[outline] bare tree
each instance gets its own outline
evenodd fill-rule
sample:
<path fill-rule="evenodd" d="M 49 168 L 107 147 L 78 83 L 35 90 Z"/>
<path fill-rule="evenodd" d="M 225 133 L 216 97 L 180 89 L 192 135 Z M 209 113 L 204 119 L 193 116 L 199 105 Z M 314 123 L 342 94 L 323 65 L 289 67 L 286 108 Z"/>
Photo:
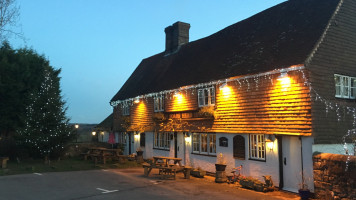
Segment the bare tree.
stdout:
<path fill-rule="evenodd" d="M 0 41 L 2 41 L 6 39 L 8 35 L 14 35 L 18 37 L 23 38 L 21 31 L 16 31 L 15 29 L 19 27 L 17 23 L 20 15 L 19 9 L 21 9 L 16 4 L 15 0 L 0 0 Z"/>

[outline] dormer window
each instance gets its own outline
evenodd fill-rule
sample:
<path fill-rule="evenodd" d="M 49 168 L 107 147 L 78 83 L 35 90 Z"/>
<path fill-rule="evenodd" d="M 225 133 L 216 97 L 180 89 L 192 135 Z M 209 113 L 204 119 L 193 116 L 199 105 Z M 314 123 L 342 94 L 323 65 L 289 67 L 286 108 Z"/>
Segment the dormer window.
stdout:
<path fill-rule="evenodd" d="M 130 115 L 130 107 L 128 101 L 124 101 L 122 104 L 122 115 L 127 115 L 125 116 Z"/>
<path fill-rule="evenodd" d="M 213 86 L 211 87 L 199 89 L 198 90 L 198 101 L 199 107 L 208 106 L 216 105 L 215 104 L 215 89 Z"/>
<path fill-rule="evenodd" d="M 356 95 L 356 77 L 352 77 L 336 74 L 334 74 L 335 84 L 335 97 L 342 98 L 351 99 L 355 99 Z"/>
<path fill-rule="evenodd" d="M 164 96 L 162 95 L 160 96 L 158 96 L 154 97 L 154 112 L 160 112 L 164 111 Z"/>

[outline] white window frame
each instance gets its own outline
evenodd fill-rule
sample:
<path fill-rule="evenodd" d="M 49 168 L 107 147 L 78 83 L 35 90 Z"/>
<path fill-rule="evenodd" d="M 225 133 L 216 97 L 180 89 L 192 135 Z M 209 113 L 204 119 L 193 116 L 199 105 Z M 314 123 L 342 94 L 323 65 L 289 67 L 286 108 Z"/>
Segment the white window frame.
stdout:
<path fill-rule="evenodd" d="M 215 104 L 215 87 L 213 86 L 210 87 L 198 89 L 198 103 L 199 107 L 210 106 L 216 105 Z"/>
<path fill-rule="evenodd" d="M 214 133 L 193 133 L 192 136 L 192 152 L 197 154 L 208 155 L 216 155 L 216 134 Z"/>
<path fill-rule="evenodd" d="M 335 86 L 335 97 L 340 98 L 351 99 L 355 99 L 356 97 L 356 77 L 352 77 L 338 74 L 334 74 Z"/>
<path fill-rule="evenodd" d="M 170 133 L 168 132 L 155 132 L 154 135 L 154 148 L 157 149 L 170 150 Z"/>
<path fill-rule="evenodd" d="M 164 111 L 164 97 L 165 96 L 162 95 L 154 97 L 154 112 L 160 112 Z"/>
<path fill-rule="evenodd" d="M 127 133 L 125 132 L 120 132 L 119 135 L 119 143 L 125 145 L 127 142 Z"/>
<path fill-rule="evenodd" d="M 122 115 L 126 116 L 130 115 L 130 106 L 128 101 L 124 101 L 122 104 Z"/>
<path fill-rule="evenodd" d="M 250 159 L 254 160 L 258 160 L 265 161 L 266 159 L 266 152 L 265 135 L 263 134 L 250 134 L 249 137 L 249 153 Z"/>

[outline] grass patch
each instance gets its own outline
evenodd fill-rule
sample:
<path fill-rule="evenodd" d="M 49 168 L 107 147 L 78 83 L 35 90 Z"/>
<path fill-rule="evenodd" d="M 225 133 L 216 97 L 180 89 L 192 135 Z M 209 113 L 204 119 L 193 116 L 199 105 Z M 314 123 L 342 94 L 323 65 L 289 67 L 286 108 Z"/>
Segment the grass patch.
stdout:
<path fill-rule="evenodd" d="M 58 161 L 53 161 L 49 164 L 45 164 L 43 160 L 25 160 L 18 163 L 15 161 L 8 161 L 7 165 L 7 169 L 0 169 L 0 176 L 9 175 L 21 174 L 34 173 L 55 172 L 74 171 L 90 170 L 99 169 L 114 169 L 131 168 L 138 167 L 142 166 L 135 161 L 128 161 L 124 164 L 120 164 L 116 162 L 112 162 L 108 161 L 105 165 L 102 164 L 94 165 L 93 161 L 90 160 L 86 161 L 78 157 L 74 157 Z"/>

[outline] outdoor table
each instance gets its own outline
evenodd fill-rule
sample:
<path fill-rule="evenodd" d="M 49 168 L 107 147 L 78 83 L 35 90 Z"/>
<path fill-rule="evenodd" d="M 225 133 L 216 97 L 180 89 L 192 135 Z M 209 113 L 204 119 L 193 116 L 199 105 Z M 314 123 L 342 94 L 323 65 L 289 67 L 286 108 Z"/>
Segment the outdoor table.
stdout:
<path fill-rule="evenodd" d="M 169 166 L 169 162 L 172 161 L 173 161 L 175 165 L 176 164 L 178 163 L 181 168 L 182 166 L 181 162 L 182 160 L 181 158 L 169 157 L 158 156 L 154 156 L 153 158 L 154 160 L 153 165 L 159 165 L 159 163 L 163 163 L 161 165 L 163 164 L 163 166 L 167 167 Z"/>
<path fill-rule="evenodd" d="M 110 149 L 99 147 L 95 147 L 97 148 L 89 148 L 89 155 L 90 157 L 91 155 L 96 165 L 99 158 L 103 163 L 104 164 L 106 164 L 106 159 L 109 158 L 118 158 L 118 155 L 120 151 L 119 149 Z"/>
<path fill-rule="evenodd" d="M 159 174 L 163 177 L 169 176 L 173 176 L 175 179 L 175 174 L 179 169 L 183 169 L 183 165 L 181 163 L 182 159 L 181 158 L 167 157 L 159 156 L 155 156 L 153 157 L 154 161 L 149 165 L 145 165 L 143 166 L 145 170 L 144 173 L 145 176 L 148 176 L 153 168 L 155 168 L 159 169 Z M 170 164 L 170 162 L 173 162 L 173 164 Z M 178 167 L 177 165 L 178 163 Z"/>

